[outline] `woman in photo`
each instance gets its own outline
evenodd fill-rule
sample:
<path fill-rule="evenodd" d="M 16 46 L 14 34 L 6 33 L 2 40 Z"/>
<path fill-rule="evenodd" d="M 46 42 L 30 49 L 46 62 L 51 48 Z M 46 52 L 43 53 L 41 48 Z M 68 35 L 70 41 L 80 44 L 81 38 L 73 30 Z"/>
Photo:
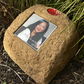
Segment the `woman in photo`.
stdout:
<path fill-rule="evenodd" d="M 47 31 L 49 26 L 49 22 L 43 19 L 44 20 L 40 20 L 34 23 L 23 29 L 21 29 L 23 30 L 16 35 L 25 42 L 29 44 L 30 46 L 35 48 L 36 49 L 40 48 L 40 47 L 42 43 L 46 38 L 43 36 L 46 32 Z M 24 27 L 22 26 L 21 26 L 22 28 Z"/>

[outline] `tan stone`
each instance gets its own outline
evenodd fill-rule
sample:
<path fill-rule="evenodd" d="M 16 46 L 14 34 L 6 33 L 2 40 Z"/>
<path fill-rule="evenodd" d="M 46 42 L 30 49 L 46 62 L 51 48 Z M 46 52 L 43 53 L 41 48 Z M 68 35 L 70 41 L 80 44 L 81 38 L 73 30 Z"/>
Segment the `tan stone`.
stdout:
<path fill-rule="evenodd" d="M 58 16 L 54 16 L 48 13 L 47 10 L 48 9 L 52 7 L 47 7 L 43 5 L 35 5 L 25 10 L 25 11 L 18 15 L 18 16 L 12 23 L 6 31 L 4 37 L 4 42 L 3 40 L 4 47 L 7 52 L 13 61 L 17 64 L 18 64 L 21 69 L 32 78 L 38 83 L 36 84 L 48 84 L 56 75 L 56 74 L 62 70 L 73 56 L 75 53 L 77 49 L 77 45 L 73 47 L 73 46 L 78 40 L 78 34 L 75 29 L 74 31 L 73 31 L 68 39 L 67 38 L 72 27 L 68 28 L 66 31 L 61 34 L 60 33 L 67 27 L 72 23 L 66 15 L 65 19 L 64 16 L 65 14 L 59 11 L 60 13 L 60 15 Z M 54 24 L 58 26 L 57 27 L 55 30 L 41 47 L 38 51 L 36 51 L 30 47 L 16 36 L 15 37 L 14 33 L 24 22 L 25 21 L 33 14 L 34 13 L 40 16 Z"/>

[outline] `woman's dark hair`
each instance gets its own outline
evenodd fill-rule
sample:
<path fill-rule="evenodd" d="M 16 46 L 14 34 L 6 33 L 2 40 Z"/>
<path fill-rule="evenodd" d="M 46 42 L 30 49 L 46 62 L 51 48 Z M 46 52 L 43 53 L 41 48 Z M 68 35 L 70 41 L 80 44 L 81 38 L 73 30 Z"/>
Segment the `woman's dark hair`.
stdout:
<path fill-rule="evenodd" d="M 36 26 L 43 22 L 47 23 L 47 25 L 44 31 L 42 32 L 46 32 L 47 31 L 49 26 L 49 22 L 43 19 L 44 20 L 40 20 L 28 26 L 28 28 L 29 28 L 31 32 L 35 29 Z M 39 33 L 41 33 L 40 31 Z"/>
<path fill-rule="evenodd" d="M 42 36 L 43 38 L 44 33 L 45 34 L 49 27 L 49 22 L 43 19 L 41 20 L 40 20 L 28 26 L 27 28 L 30 29 L 31 33 L 35 28 L 36 26 L 43 22 L 47 23 L 47 25 L 44 31 L 42 32 L 37 33 L 31 38 L 36 41 L 38 41 Z"/>

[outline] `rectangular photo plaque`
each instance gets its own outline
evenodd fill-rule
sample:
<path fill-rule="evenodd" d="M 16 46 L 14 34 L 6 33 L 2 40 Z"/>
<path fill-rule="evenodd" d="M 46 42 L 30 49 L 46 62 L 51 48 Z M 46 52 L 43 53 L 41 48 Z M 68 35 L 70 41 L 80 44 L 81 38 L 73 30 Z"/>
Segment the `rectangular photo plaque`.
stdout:
<path fill-rule="evenodd" d="M 14 34 L 19 38 L 26 43 L 31 47 L 37 51 L 47 39 L 51 34 L 57 27 L 57 26 L 50 22 L 41 17 L 36 14 L 32 14 L 21 26 Z"/>

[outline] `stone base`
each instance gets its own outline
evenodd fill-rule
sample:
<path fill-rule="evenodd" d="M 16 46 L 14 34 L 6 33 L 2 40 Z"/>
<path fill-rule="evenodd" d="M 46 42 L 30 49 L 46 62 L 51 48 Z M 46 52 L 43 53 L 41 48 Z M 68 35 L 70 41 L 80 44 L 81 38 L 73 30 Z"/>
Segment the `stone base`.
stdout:
<path fill-rule="evenodd" d="M 4 37 L 4 42 L 3 40 L 4 47 L 7 52 L 13 61 L 17 64 L 18 64 L 21 69 L 32 78 L 38 83 L 36 84 L 48 84 L 56 75 L 56 74 L 62 70 L 73 56 L 75 53 L 77 49 L 77 45 L 73 47 L 73 46 L 78 40 L 78 34 L 75 29 L 72 32 L 69 38 L 67 40 L 67 36 L 68 36 L 70 31 L 71 31 L 72 26 L 65 31 L 61 34 L 60 33 L 72 23 L 66 15 L 65 19 L 64 16 L 65 14 L 59 11 L 60 13 L 60 15 L 58 16 L 54 16 L 48 13 L 47 10 L 48 9 L 52 7 L 47 7 L 43 5 L 35 5 L 25 10 L 25 11 L 18 15 L 18 16 L 12 23 L 6 31 Z M 36 51 L 29 46 L 21 40 L 16 36 L 15 37 L 14 33 L 30 16 L 34 13 L 49 21 L 54 24 L 58 26 L 57 27 L 55 30 L 41 47 L 38 51 Z"/>

